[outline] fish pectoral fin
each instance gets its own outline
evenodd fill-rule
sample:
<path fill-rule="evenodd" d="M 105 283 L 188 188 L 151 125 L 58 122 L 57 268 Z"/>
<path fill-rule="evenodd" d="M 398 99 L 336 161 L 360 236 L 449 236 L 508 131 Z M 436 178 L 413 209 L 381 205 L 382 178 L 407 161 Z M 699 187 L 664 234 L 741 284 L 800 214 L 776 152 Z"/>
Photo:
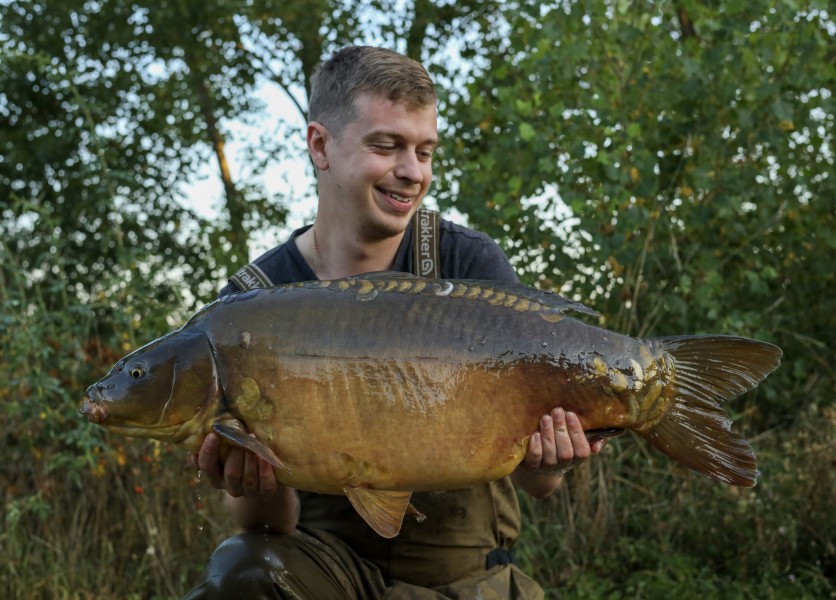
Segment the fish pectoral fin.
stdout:
<path fill-rule="evenodd" d="M 388 491 L 371 489 L 367 487 L 360 487 L 346 486 L 342 489 L 354 508 L 370 527 L 381 536 L 388 539 L 397 536 L 408 508 L 411 507 L 410 500 L 412 491 Z"/>
<path fill-rule="evenodd" d="M 212 425 L 212 429 L 220 436 L 236 446 L 238 446 L 250 451 L 269 462 L 274 467 L 290 472 L 290 469 L 284 464 L 281 461 L 270 447 L 262 441 L 256 437 L 247 433 L 240 422 L 236 421 L 229 421 L 217 422 Z"/>

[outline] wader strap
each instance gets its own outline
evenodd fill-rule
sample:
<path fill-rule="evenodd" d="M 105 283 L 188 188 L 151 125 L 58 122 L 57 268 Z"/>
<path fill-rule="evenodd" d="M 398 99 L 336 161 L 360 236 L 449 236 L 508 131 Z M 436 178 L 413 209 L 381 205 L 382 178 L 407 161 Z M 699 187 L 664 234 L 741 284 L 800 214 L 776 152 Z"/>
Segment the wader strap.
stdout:
<path fill-rule="evenodd" d="M 272 282 L 262 269 L 258 267 L 255 263 L 249 263 L 240 269 L 233 275 L 229 278 L 240 290 L 245 291 L 251 289 L 260 289 L 272 286 Z"/>
<path fill-rule="evenodd" d="M 421 208 L 413 215 L 413 242 L 414 274 L 420 277 L 433 278 L 440 278 L 439 238 L 439 216 L 437 211 Z"/>

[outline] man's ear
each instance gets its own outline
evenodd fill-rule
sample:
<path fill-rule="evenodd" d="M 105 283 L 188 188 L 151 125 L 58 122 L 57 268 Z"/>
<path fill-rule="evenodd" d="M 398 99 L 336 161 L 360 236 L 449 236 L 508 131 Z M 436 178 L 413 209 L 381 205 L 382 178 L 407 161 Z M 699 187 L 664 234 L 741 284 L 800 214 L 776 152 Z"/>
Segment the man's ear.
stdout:
<path fill-rule="evenodd" d="M 328 170 L 329 164 L 326 148 L 326 144 L 331 140 L 331 134 L 323 125 L 314 121 L 308 122 L 307 133 L 307 145 L 309 154 L 314 165 L 319 170 Z"/>

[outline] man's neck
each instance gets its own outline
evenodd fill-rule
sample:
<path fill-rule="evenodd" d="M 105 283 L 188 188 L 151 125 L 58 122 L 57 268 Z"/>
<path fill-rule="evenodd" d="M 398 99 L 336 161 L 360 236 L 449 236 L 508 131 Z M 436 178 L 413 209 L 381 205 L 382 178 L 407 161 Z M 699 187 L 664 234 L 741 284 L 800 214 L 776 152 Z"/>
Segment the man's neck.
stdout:
<path fill-rule="evenodd" d="M 331 227 L 319 218 L 313 226 L 297 239 L 297 246 L 319 279 L 335 279 L 368 272 L 390 270 L 393 264 L 404 233 L 379 240 L 364 240 L 359 238 L 354 231 L 346 227 Z"/>

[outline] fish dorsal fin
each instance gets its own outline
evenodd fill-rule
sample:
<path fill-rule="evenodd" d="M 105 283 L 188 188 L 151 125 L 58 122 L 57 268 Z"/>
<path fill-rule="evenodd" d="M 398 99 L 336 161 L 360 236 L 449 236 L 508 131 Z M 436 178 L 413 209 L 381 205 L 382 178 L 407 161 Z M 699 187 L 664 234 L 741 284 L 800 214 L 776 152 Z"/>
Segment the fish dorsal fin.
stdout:
<path fill-rule="evenodd" d="M 381 536 L 388 539 L 397 536 L 400 530 L 403 519 L 410 505 L 411 491 L 390 491 L 376 490 L 365 487 L 344 486 L 344 492 L 355 509 L 370 527 Z"/>
<path fill-rule="evenodd" d="M 512 283 L 478 280 L 453 280 L 453 283 L 464 283 L 503 292 L 517 296 L 561 312 L 571 311 L 597 317 L 602 316 L 598 312 L 579 302 L 567 298 L 553 291 L 537 288 L 520 283 Z"/>
<path fill-rule="evenodd" d="M 373 280 L 372 281 L 384 279 L 421 279 L 417 276 L 407 272 L 388 270 L 382 270 L 380 271 L 373 271 L 347 277 L 346 279 Z"/>
<path fill-rule="evenodd" d="M 409 273 L 393 271 L 374 271 L 345 278 L 351 280 L 362 280 L 374 282 L 389 280 L 408 280 L 445 285 L 462 285 L 471 288 L 478 288 L 511 294 L 540 304 L 551 309 L 561 312 L 572 311 L 600 318 L 601 314 L 579 302 L 567 298 L 553 291 L 537 288 L 520 283 L 515 283 L 476 279 L 426 279 Z"/>
<path fill-rule="evenodd" d="M 271 448 L 262 441 L 246 432 L 241 422 L 237 420 L 218 421 L 213 424 L 212 429 L 223 438 L 234 445 L 238 446 L 250 451 L 266 460 L 275 467 L 289 472 L 291 470 L 287 466 L 283 464 Z"/>

